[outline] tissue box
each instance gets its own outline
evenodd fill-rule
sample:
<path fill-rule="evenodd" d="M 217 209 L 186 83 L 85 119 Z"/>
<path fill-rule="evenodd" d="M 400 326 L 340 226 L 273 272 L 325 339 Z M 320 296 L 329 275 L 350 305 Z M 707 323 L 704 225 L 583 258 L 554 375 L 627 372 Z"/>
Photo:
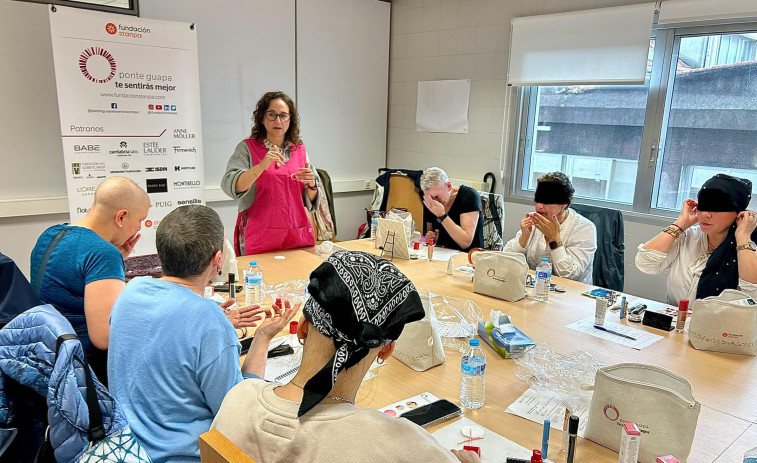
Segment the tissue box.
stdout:
<path fill-rule="evenodd" d="M 524 334 L 517 328 L 511 325 L 514 330 L 513 332 L 503 333 L 490 321 L 488 322 L 479 322 L 477 327 L 478 335 L 503 358 L 510 358 L 512 355 L 522 353 L 530 346 L 535 345 L 534 341 Z"/>

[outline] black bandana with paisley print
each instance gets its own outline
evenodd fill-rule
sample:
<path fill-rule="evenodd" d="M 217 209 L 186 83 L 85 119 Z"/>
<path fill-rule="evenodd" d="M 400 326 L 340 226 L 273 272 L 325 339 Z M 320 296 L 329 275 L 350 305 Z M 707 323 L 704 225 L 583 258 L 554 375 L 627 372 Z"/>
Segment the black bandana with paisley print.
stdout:
<path fill-rule="evenodd" d="M 329 362 L 305 384 L 303 399 L 298 412 L 301 416 L 326 397 L 333 387 L 339 372 L 358 363 L 369 353 L 370 349 L 387 345 L 399 337 L 406 323 L 422 319 L 425 314 L 419 294 L 410 280 L 389 261 L 367 253 L 355 251 L 340 251 L 333 254 L 311 273 L 308 288 L 310 296 L 303 309 L 304 316 L 319 332 L 332 339 L 337 351 Z"/>

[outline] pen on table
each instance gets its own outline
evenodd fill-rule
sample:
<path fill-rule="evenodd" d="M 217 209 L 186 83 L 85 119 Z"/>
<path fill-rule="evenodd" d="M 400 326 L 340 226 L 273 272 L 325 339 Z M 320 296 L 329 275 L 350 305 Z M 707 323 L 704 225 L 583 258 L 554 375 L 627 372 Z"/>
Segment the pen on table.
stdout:
<path fill-rule="evenodd" d="M 541 447 L 542 457 L 547 460 L 549 433 L 550 435 L 550 427 L 551 425 L 550 420 L 544 420 L 543 428 L 542 443 L 542 449 Z"/>
<path fill-rule="evenodd" d="M 579 424 L 579 417 L 575 415 L 571 415 L 569 419 L 569 443 L 567 452 L 566 463 L 574 463 L 577 433 Z"/>
<path fill-rule="evenodd" d="M 635 340 L 637 339 L 633 337 L 613 330 L 608 329 L 602 326 L 594 325 L 594 328 L 603 331 L 607 332 L 611 334 L 626 338 L 631 340 Z"/>

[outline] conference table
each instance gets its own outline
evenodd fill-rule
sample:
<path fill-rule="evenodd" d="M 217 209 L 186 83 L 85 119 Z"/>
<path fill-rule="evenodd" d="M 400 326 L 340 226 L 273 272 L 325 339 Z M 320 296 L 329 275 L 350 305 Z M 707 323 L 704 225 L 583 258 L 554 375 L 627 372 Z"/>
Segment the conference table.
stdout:
<path fill-rule="evenodd" d="M 410 278 L 421 293 L 429 291 L 439 295 L 467 298 L 477 303 L 486 318 L 492 308 L 508 314 L 515 325 L 537 343 L 545 343 L 557 353 L 566 354 L 578 351 L 588 351 L 606 365 L 630 362 L 650 364 L 663 367 L 683 376 L 691 382 L 695 398 L 702 404 L 689 463 L 740 462 L 745 450 L 757 445 L 757 361 L 754 357 L 695 350 L 689 343 L 686 333 L 667 332 L 623 320 L 608 312 L 607 320 L 662 335 L 662 339 L 640 351 L 564 327 L 594 314 L 595 300 L 580 294 L 593 286 L 553 276 L 552 282 L 567 287 L 566 293 L 551 292 L 547 302 L 536 302 L 529 296 L 517 302 L 510 302 L 474 293 L 471 275 L 459 271 L 447 275 L 447 262 L 393 258 L 393 263 Z M 416 372 L 395 358 L 388 359 L 385 365 L 375 370 L 377 377 L 357 393 L 358 407 L 377 409 L 425 392 L 459 404 L 461 354 L 456 349 L 445 348 L 446 362 L 423 372 Z M 486 393 L 484 406 L 477 410 L 464 410 L 465 417 L 528 449 L 541 449 L 542 425 L 504 411 L 528 389 L 529 385 L 515 375 L 513 360 L 502 358 L 482 342 L 482 348 L 487 356 Z M 267 285 L 298 279 L 307 279 L 310 272 L 323 262 L 324 257 L 316 255 L 314 247 L 238 258 L 240 271 L 247 268 L 250 260 L 257 260 Z M 617 462 L 618 454 L 591 441 L 579 438 L 575 462 Z M 560 452 L 562 433 L 554 430 L 550 433 L 549 456 L 552 461 L 564 461 L 566 452 Z M 379 255 L 372 241 L 365 239 L 337 243 L 341 247 Z M 454 256 L 455 266 L 468 265 L 467 254 L 461 253 Z M 484 455 L 484 461 L 504 461 L 504 457 Z M 431 432 L 448 425 L 449 421 L 430 428 Z"/>

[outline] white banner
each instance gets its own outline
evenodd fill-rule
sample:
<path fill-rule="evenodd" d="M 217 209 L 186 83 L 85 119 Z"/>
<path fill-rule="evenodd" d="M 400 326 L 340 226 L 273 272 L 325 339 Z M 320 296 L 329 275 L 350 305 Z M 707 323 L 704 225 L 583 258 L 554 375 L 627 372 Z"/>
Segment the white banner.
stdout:
<path fill-rule="evenodd" d="M 105 178 L 116 175 L 128 177 L 138 183 L 150 196 L 151 208 L 142 228 L 142 235 L 133 255 L 155 254 L 155 230 L 161 219 L 173 208 L 187 204 L 204 204 L 203 161 L 196 31 L 187 23 L 171 22 L 61 7 L 49 12 L 71 222 L 81 218 L 91 206 L 95 188 Z"/>

